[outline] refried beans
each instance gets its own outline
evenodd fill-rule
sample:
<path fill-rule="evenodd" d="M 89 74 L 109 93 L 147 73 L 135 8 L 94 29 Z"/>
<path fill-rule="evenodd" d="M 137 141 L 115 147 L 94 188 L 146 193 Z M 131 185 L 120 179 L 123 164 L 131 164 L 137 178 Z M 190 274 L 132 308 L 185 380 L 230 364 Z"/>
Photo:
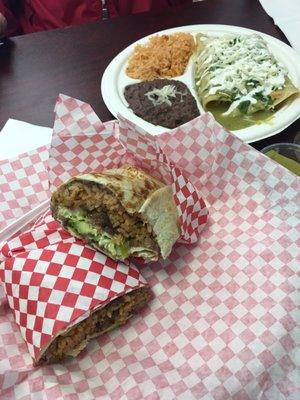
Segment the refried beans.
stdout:
<path fill-rule="evenodd" d="M 181 125 L 199 116 L 199 110 L 195 99 L 186 85 L 182 81 L 167 79 L 155 79 L 151 81 L 146 81 L 126 86 L 124 92 L 124 96 L 130 107 L 135 114 L 146 121 L 155 125 L 159 125 L 171 129 Z"/>

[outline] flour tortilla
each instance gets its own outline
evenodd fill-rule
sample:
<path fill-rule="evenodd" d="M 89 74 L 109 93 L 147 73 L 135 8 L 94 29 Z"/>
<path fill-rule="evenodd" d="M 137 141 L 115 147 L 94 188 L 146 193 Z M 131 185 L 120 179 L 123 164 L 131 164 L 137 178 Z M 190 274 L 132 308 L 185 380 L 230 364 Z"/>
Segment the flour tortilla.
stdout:
<path fill-rule="evenodd" d="M 171 187 L 164 184 L 152 177 L 142 170 L 132 166 L 124 166 L 120 168 L 103 171 L 100 173 L 91 173 L 75 177 L 62 185 L 53 194 L 51 202 L 51 207 L 54 218 L 61 222 L 70 233 L 78 237 L 87 241 L 92 247 L 103 252 L 114 259 L 122 259 L 114 254 L 106 247 L 99 243 L 89 243 L 85 235 L 79 233 L 74 231 L 59 214 L 60 203 L 58 194 L 62 192 L 67 186 L 75 182 L 79 182 L 84 185 L 95 184 L 99 191 L 104 191 L 108 192 L 118 200 L 119 207 L 125 210 L 129 216 L 133 216 L 145 224 L 155 243 L 151 248 L 144 247 L 143 242 L 135 250 L 133 256 L 143 258 L 147 261 L 154 261 L 162 257 L 165 259 L 170 253 L 174 244 L 178 240 L 180 233 L 177 209 L 173 199 L 172 191 Z"/>

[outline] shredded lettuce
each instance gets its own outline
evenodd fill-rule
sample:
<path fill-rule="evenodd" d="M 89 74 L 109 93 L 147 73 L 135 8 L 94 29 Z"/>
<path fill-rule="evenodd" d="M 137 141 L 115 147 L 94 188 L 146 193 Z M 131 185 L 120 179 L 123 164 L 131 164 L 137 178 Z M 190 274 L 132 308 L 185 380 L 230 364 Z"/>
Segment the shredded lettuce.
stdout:
<path fill-rule="evenodd" d="M 170 100 L 170 96 L 171 98 L 175 98 L 177 94 L 181 96 L 180 102 L 184 101 L 183 100 L 183 96 L 187 96 L 187 91 L 183 92 L 179 91 L 176 87 L 175 85 L 166 85 L 161 88 L 155 88 L 149 92 L 145 93 L 145 96 L 152 102 L 153 106 L 158 106 L 165 103 L 166 104 L 170 106 L 172 105 L 172 101 Z"/>

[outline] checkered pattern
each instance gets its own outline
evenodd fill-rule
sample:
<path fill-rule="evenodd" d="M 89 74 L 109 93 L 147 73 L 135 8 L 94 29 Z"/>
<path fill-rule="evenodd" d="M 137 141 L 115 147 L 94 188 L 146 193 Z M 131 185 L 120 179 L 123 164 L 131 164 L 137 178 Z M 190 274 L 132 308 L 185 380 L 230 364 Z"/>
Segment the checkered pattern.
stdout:
<path fill-rule="evenodd" d="M 44 146 L 13 159 L 7 160 L 0 160 L 0 230 L 4 228 L 15 220 L 21 217 L 27 212 L 49 198 L 49 190 L 47 170 L 47 164 L 49 156 L 48 148 Z"/>
<path fill-rule="evenodd" d="M 207 220 L 207 211 L 206 206 L 203 200 L 194 189 L 189 180 L 184 177 L 181 171 L 177 168 L 172 168 L 172 174 L 173 178 L 172 187 L 176 204 L 180 211 L 180 224 L 182 227 L 182 233 L 181 242 L 188 243 L 192 243 L 198 241 L 199 234 L 204 227 Z"/>
<path fill-rule="evenodd" d="M 254 205 L 257 204 L 267 209 L 278 204 L 285 207 L 290 212 L 295 214 L 294 203 L 290 204 L 290 200 L 300 200 L 299 191 L 299 182 L 291 173 L 289 178 L 283 179 L 285 169 L 262 154 L 254 150 L 249 151 L 249 146 L 225 131 L 213 118 L 210 114 L 206 114 L 190 123 L 175 129 L 170 133 L 163 134 L 158 138 L 158 142 L 169 159 L 189 176 L 189 179 L 210 205 L 221 199 L 230 202 L 234 196 L 243 204 L 245 197 L 239 197 L 243 192 L 245 183 L 250 185 L 245 194 L 252 198 L 247 205 L 255 211 Z"/>
<path fill-rule="evenodd" d="M 49 167 L 49 179 L 54 188 L 73 176 L 94 171 L 100 171 L 105 168 L 113 168 L 129 163 L 141 168 L 172 186 L 174 199 L 180 216 L 182 239 L 187 243 L 192 243 L 197 241 L 207 220 L 208 212 L 204 202 L 198 192 L 188 180 L 184 178 L 180 170 L 173 165 L 157 143 L 155 137 L 145 133 L 130 122 L 120 117 L 120 124 L 112 124 L 105 127 L 90 107 L 79 101 L 64 95 L 60 95 L 56 107 L 56 117 L 53 132 L 53 138 L 50 150 Z M 79 128 L 78 120 L 82 121 Z M 86 120 L 83 113 L 86 112 Z M 94 124 L 99 130 L 95 130 Z"/>
<path fill-rule="evenodd" d="M 78 100 L 61 94 L 58 98 L 55 109 L 56 115 L 53 131 L 53 136 L 50 150 L 49 165 L 49 180 L 52 187 L 57 187 L 71 177 L 77 175 L 90 171 L 94 171 L 100 168 L 115 168 L 120 162 L 120 158 L 125 152 L 122 146 L 116 139 L 118 129 L 115 123 L 102 124 L 102 123 L 89 105 Z"/>
<path fill-rule="evenodd" d="M 79 135 L 83 132 L 85 132 L 87 136 L 103 132 L 105 127 L 94 112 L 90 105 L 79 100 L 62 94 L 60 94 L 57 99 L 55 109 L 56 117 L 54 125 L 54 130 L 55 134 L 59 134 L 66 137 L 70 136 L 71 131 L 73 136 Z"/>
<path fill-rule="evenodd" d="M 192 246 L 177 244 L 168 260 L 144 266 L 142 272 L 154 293 L 154 298 L 144 312 L 123 328 L 92 342 L 81 356 L 71 362 L 30 371 L 30 357 L 21 336 L 5 303 L 1 306 L 0 327 L 0 379 L 2 399 L 75 399 L 106 398 L 114 400 L 139 399 L 154 400 L 158 399 L 245 400 L 299 400 L 298 344 L 300 319 L 299 314 L 299 262 L 300 228 L 299 224 L 300 184 L 297 177 L 224 130 L 207 114 L 190 123 L 158 138 L 160 146 L 168 157 L 198 188 L 209 207 L 210 217 L 202 233 L 199 244 Z"/>
<path fill-rule="evenodd" d="M 28 346 L 29 353 L 37 361 L 42 350 L 48 346 L 53 338 L 60 332 L 76 323 L 93 310 L 106 304 L 113 299 L 147 284 L 135 267 L 116 262 L 90 248 L 85 247 L 83 243 L 70 235 L 61 228 L 48 211 L 44 217 L 44 221 L 40 220 L 32 230 L 26 232 L 6 243 L 2 249 L 2 253 L 6 260 L 1 264 L 0 277 L 4 287 L 9 305 L 13 312 L 16 322 L 19 326 L 21 334 Z"/>

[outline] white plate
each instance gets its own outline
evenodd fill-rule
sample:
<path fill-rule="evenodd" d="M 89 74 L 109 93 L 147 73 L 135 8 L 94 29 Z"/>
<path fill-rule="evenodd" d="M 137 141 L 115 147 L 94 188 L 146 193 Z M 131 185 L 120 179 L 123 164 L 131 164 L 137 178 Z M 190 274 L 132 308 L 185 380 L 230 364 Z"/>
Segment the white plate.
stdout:
<path fill-rule="evenodd" d="M 155 135 L 166 131 L 169 129 L 151 124 L 136 116 L 129 107 L 123 95 L 124 87 L 131 83 L 135 83 L 140 81 L 128 77 L 125 72 L 127 61 L 133 51 L 136 44 L 143 44 L 147 42 L 150 36 L 164 33 L 168 34 L 176 32 L 188 32 L 194 35 L 199 32 L 215 35 L 227 33 L 245 34 L 258 33 L 268 44 L 269 49 L 275 56 L 287 69 L 290 77 L 294 85 L 298 88 L 300 87 L 300 56 L 289 46 L 277 39 L 263 33 L 240 27 L 225 25 L 192 25 L 188 26 L 183 26 L 158 32 L 152 35 L 145 37 L 126 48 L 113 59 L 104 72 L 101 83 L 101 90 L 103 99 L 107 107 L 116 118 L 118 113 L 123 116 L 148 132 Z M 241 139 L 249 143 L 257 141 L 276 134 L 282 131 L 300 117 L 300 95 L 288 103 L 275 113 L 271 123 L 265 123 L 232 132 Z M 191 59 L 184 74 L 175 78 L 186 83 L 197 100 L 192 77 L 192 59 Z M 200 115 L 205 112 L 197 99 Z"/>

